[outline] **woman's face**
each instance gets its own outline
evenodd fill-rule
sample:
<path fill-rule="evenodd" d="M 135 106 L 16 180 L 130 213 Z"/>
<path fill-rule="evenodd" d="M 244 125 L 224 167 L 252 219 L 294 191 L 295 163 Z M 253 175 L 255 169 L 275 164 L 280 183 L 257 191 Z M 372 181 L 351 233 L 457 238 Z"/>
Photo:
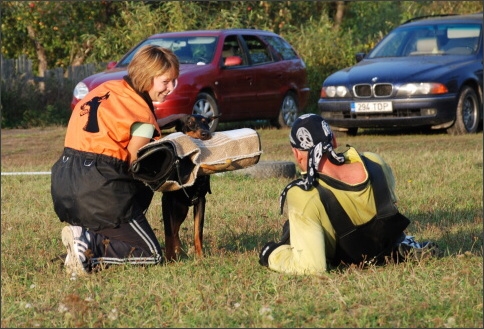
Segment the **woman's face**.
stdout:
<path fill-rule="evenodd" d="M 172 72 L 168 72 L 164 74 L 153 79 L 153 84 L 151 88 L 148 92 L 152 101 L 163 102 L 168 94 L 172 92 L 175 88 L 177 84 L 176 78 Z"/>

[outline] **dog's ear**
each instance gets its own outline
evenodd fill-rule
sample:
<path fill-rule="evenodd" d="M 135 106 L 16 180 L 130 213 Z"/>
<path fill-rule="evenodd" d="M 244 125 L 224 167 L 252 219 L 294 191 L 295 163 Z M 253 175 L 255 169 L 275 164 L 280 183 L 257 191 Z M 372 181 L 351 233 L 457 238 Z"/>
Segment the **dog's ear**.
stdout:
<path fill-rule="evenodd" d="M 187 132 L 192 131 L 196 131 L 200 129 L 200 125 L 199 120 L 202 120 L 202 118 L 206 118 L 202 115 L 199 116 L 195 115 L 187 115 L 184 119 L 183 117 L 184 124 L 181 128 L 181 131 L 186 134 Z"/>
<path fill-rule="evenodd" d="M 213 120 L 221 117 L 221 113 L 218 114 L 220 115 L 213 116 L 208 118 L 210 122 L 213 121 Z"/>
<path fill-rule="evenodd" d="M 190 116 L 186 114 L 173 114 L 161 119 L 158 119 L 157 122 L 161 130 L 162 129 L 169 129 L 175 127 L 177 127 L 175 129 L 179 132 L 178 127 L 184 123 L 186 119 L 186 118 Z"/>

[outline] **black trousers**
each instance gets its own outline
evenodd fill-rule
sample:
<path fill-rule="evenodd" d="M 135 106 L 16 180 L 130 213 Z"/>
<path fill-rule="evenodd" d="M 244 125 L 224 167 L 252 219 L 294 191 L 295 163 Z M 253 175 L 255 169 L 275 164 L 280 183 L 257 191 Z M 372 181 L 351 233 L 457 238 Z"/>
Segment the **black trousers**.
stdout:
<path fill-rule="evenodd" d="M 129 222 L 120 224 L 119 227 L 104 229 L 96 231 L 90 230 L 88 232 L 91 238 L 91 246 L 93 253 L 91 260 L 92 267 L 99 264 L 121 264 L 125 263 L 134 264 L 157 264 L 162 262 L 162 250 L 153 230 L 144 215 L 140 215 L 138 218 L 130 220 Z"/>

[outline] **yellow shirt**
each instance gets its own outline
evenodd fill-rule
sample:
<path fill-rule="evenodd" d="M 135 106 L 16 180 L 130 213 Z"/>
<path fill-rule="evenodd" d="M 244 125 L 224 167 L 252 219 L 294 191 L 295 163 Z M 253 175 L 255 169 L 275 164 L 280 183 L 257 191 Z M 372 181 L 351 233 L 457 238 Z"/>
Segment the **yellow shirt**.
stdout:
<path fill-rule="evenodd" d="M 282 245 L 275 249 L 268 257 L 269 268 L 275 271 L 291 274 L 323 274 L 327 269 L 328 259 L 332 258 L 335 252 L 336 246 L 335 232 L 322 203 L 317 189 L 313 187 L 310 191 L 305 191 L 297 187 L 293 187 L 288 191 L 286 199 L 290 231 L 290 245 Z M 352 188 L 346 190 L 336 188 L 318 178 L 319 183 L 332 191 L 351 219 L 357 225 L 365 223 L 372 219 L 376 214 L 376 207 L 373 194 L 373 190 L 369 182 L 368 172 L 364 184 L 358 184 L 359 187 L 338 181 L 338 184 L 342 184 Z M 363 155 L 382 166 L 391 192 L 393 202 L 398 201 L 394 191 L 395 185 L 395 180 L 391 169 L 380 156 L 374 153 L 365 152 Z M 350 148 L 344 154 L 346 163 L 362 162 L 361 158 L 354 148 Z"/>

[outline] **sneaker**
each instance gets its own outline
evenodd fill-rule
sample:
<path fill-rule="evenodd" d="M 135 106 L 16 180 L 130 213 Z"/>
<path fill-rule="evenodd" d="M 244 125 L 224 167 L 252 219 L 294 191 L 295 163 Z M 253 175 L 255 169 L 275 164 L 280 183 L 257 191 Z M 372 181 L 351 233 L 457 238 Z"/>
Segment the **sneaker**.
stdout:
<path fill-rule="evenodd" d="M 419 261 L 423 259 L 431 258 L 440 256 L 440 250 L 437 244 L 433 242 L 429 241 L 419 243 L 415 241 L 413 236 L 406 236 L 404 240 L 399 244 L 398 249 L 398 254 L 406 260 L 412 260 Z"/>
<path fill-rule="evenodd" d="M 69 275 L 85 275 L 90 272 L 88 258 L 85 253 L 89 250 L 90 237 L 86 230 L 79 226 L 65 226 L 62 231 L 62 241 L 67 250 L 67 255 L 64 264 Z"/>

